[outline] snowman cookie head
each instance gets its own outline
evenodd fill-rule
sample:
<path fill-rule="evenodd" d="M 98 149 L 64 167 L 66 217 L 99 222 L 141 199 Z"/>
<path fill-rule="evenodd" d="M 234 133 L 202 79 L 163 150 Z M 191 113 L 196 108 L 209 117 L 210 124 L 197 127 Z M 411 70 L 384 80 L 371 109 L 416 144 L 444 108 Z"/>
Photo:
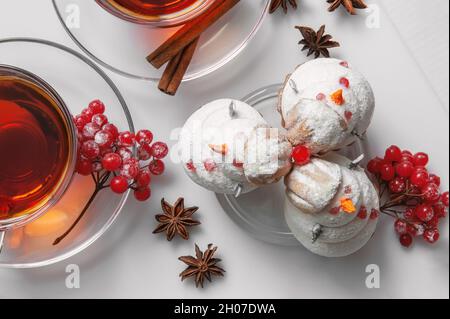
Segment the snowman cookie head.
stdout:
<path fill-rule="evenodd" d="M 287 78 L 283 88 L 280 93 L 278 109 L 283 119 L 283 126 L 287 129 L 289 140 L 295 145 L 301 144 L 306 145 L 315 153 L 325 153 L 350 144 L 365 133 L 371 121 L 375 106 L 375 98 L 370 85 L 364 76 L 350 66 L 347 62 L 335 59 L 317 59 L 301 65 L 291 74 Z"/>
<path fill-rule="evenodd" d="M 220 99 L 203 106 L 188 119 L 181 132 L 180 137 L 181 156 L 186 173 L 192 180 L 201 186 L 216 193 L 233 194 L 247 193 L 262 185 L 277 181 L 290 171 L 290 167 L 286 162 L 286 157 L 289 152 L 290 144 L 283 138 L 267 133 L 271 131 L 261 114 L 248 104 L 240 101 L 228 99 Z M 260 167 L 259 171 L 256 167 Z"/>

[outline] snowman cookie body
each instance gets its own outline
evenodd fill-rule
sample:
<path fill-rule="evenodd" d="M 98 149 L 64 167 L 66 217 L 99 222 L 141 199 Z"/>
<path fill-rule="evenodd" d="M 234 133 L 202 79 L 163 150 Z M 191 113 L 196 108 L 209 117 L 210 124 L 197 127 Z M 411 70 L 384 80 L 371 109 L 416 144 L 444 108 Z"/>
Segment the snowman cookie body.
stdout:
<path fill-rule="evenodd" d="M 379 201 L 377 191 L 363 170 L 359 168 L 349 169 L 351 161 L 334 153 L 330 153 L 325 158 L 317 159 L 302 167 L 296 167 L 291 174 L 286 177 L 286 191 L 285 214 L 287 223 L 294 235 L 307 249 L 316 254 L 326 257 L 343 257 L 353 254 L 367 244 L 375 231 L 379 214 Z"/>

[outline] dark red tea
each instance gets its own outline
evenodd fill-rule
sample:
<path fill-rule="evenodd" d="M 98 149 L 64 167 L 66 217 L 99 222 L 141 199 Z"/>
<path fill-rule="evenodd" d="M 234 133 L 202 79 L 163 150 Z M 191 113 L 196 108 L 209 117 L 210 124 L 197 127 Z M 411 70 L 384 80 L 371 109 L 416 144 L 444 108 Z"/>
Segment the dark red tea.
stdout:
<path fill-rule="evenodd" d="M 70 127 L 67 116 L 63 112 L 54 97 L 47 91 L 29 79 L 17 75 L 0 66 L 0 220 L 24 215 L 35 211 L 44 206 L 60 186 L 67 173 L 72 151 Z"/>
<path fill-rule="evenodd" d="M 149 16 L 161 16 L 176 13 L 188 8 L 197 2 L 200 2 L 197 0 L 108 0 L 111 4 L 117 8 L 122 11 L 124 9 L 133 13 L 136 15 Z"/>

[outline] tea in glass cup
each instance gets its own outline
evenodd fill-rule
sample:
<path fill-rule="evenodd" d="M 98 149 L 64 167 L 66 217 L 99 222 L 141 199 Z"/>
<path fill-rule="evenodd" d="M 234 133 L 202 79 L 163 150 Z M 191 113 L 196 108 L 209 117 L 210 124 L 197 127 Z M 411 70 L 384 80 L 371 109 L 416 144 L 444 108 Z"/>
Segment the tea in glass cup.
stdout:
<path fill-rule="evenodd" d="M 158 26 L 172 26 L 182 24 L 202 13 L 215 0 L 96 0 L 100 5 L 111 13 L 121 18 L 135 23 L 148 24 Z"/>
<path fill-rule="evenodd" d="M 0 65 L 0 231 L 16 226 L 17 222 L 36 218 L 46 211 L 58 201 L 68 186 L 73 175 L 77 144 L 76 131 L 70 113 L 59 95 L 44 81 L 31 73 L 11 66 Z"/>

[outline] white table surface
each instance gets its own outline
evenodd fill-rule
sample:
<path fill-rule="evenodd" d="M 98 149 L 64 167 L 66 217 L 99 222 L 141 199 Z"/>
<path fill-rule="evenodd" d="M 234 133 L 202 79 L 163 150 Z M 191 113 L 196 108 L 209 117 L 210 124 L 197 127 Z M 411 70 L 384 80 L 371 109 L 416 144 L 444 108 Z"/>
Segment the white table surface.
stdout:
<path fill-rule="evenodd" d="M 280 247 L 257 241 L 244 232 L 225 215 L 213 194 L 194 185 L 175 164 L 169 163 L 168 174 L 156 182 L 152 201 L 141 205 L 131 201 L 108 233 L 84 252 L 63 262 L 43 269 L 25 270 L 0 270 L 0 298 L 279 298 L 449 298 L 449 246 L 448 221 L 442 226 L 443 232 L 441 243 L 432 247 L 418 242 L 411 251 L 401 248 L 393 231 L 392 220 L 384 217 L 374 238 L 362 251 L 348 258 L 331 260 L 315 256 L 300 247 Z M 366 27 L 366 14 L 348 18 L 343 12 L 328 15 L 325 1 L 300 0 L 301 10 L 286 17 L 281 13 L 269 17 L 249 48 L 236 60 L 221 70 L 205 78 L 185 85 L 176 98 L 160 95 L 154 84 L 130 80 L 110 74 L 127 100 L 137 128 L 150 127 L 161 139 L 169 140 L 171 130 L 182 125 L 191 113 L 206 102 L 221 97 L 241 97 L 259 87 L 280 82 L 296 65 L 306 60 L 296 44 L 300 37 L 293 25 L 302 24 L 319 27 L 322 22 L 342 45 L 334 54 L 352 62 L 369 78 L 376 92 L 377 110 L 370 132 L 370 155 L 381 154 L 386 147 L 394 143 L 416 150 L 423 150 L 431 155 L 433 169 L 443 176 L 443 185 L 449 186 L 449 141 L 448 92 L 438 87 L 448 79 L 448 31 L 444 31 L 444 45 L 437 49 L 431 44 L 424 50 L 414 49 L 415 40 L 399 40 L 402 27 L 416 26 L 417 31 L 428 29 L 438 32 L 433 23 L 448 26 L 448 1 L 428 0 L 442 5 L 427 15 L 394 15 L 394 8 L 388 16 L 383 10 L 390 7 L 381 0 L 380 28 L 372 29 Z M 0 37 L 25 36 L 44 38 L 76 48 L 60 25 L 49 0 L 0 0 Z M 179 196 L 184 196 L 189 204 L 201 206 L 199 213 L 204 226 L 193 233 L 191 242 L 176 241 L 171 244 L 151 233 L 155 225 L 153 214 L 160 211 L 159 200 L 162 196 L 173 201 Z M 226 277 L 203 290 L 198 290 L 188 283 L 180 283 L 178 275 L 184 267 L 176 258 L 192 252 L 194 241 L 203 247 L 211 242 L 217 244 L 227 272 Z M 65 268 L 68 264 L 78 264 L 81 270 L 81 289 L 67 289 Z M 368 264 L 378 264 L 381 271 L 381 289 L 367 289 L 365 268 Z M 419 1 L 395 0 L 406 4 L 420 12 Z"/>

